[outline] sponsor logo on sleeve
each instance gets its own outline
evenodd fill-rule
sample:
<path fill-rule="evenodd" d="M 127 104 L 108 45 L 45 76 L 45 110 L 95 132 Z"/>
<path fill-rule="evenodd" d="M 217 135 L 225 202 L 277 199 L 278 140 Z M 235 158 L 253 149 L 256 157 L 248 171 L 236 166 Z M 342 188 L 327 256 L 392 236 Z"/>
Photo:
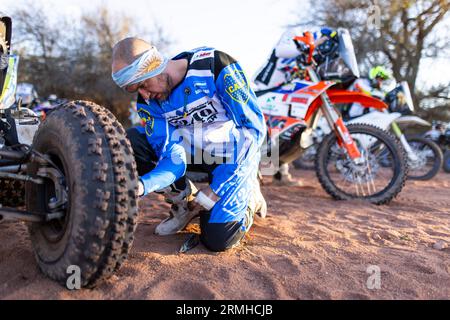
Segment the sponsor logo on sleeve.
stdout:
<path fill-rule="evenodd" d="M 234 100 L 240 103 L 245 104 L 249 101 L 249 86 L 245 76 L 243 72 L 238 70 L 236 70 L 229 73 L 225 74 L 224 78 L 225 90 L 228 95 Z"/>
<path fill-rule="evenodd" d="M 191 64 L 194 60 L 195 61 L 208 58 L 212 58 L 214 55 L 214 51 L 210 50 L 212 51 L 200 51 L 194 54 L 194 55 L 191 60 Z"/>
<path fill-rule="evenodd" d="M 198 82 L 199 81 L 194 81 L 193 85 L 195 90 L 195 94 L 206 93 L 204 94 L 209 94 L 210 92 L 208 85 L 206 81 L 202 81 Z"/>
<path fill-rule="evenodd" d="M 140 117 L 144 122 L 145 131 L 148 136 L 150 136 L 153 134 L 154 126 L 154 118 L 150 113 L 148 110 L 141 108 L 138 111 L 138 113 Z"/>

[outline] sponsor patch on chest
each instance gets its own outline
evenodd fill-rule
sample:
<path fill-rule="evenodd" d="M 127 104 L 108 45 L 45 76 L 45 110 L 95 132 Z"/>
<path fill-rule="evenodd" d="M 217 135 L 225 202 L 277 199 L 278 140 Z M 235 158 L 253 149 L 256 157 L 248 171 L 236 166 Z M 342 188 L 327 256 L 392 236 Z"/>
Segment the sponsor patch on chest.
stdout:
<path fill-rule="evenodd" d="M 165 116 L 170 124 L 176 127 L 183 127 L 192 125 L 195 123 L 211 123 L 217 120 L 218 115 L 218 111 L 211 101 L 206 102 L 189 109 L 185 112 L 178 112 L 178 114 L 171 116 Z"/>
<path fill-rule="evenodd" d="M 214 51 L 210 50 L 206 50 L 208 51 L 200 51 L 194 54 L 191 60 L 191 63 L 195 61 L 203 59 L 210 58 L 214 57 Z"/>

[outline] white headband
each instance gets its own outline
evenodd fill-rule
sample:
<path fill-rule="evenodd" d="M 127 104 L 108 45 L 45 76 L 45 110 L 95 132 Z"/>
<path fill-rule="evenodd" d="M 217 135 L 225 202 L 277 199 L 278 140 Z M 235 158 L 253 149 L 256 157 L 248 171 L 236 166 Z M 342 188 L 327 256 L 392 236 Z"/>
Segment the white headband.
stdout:
<path fill-rule="evenodd" d="M 112 77 L 114 81 L 119 87 L 123 88 L 129 85 L 135 84 L 158 75 L 163 72 L 167 64 L 168 60 L 161 55 L 156 48 L 157 47 L 153 47 L 146 51 L 138 58 L 129 65 L 112 74 Z"/>

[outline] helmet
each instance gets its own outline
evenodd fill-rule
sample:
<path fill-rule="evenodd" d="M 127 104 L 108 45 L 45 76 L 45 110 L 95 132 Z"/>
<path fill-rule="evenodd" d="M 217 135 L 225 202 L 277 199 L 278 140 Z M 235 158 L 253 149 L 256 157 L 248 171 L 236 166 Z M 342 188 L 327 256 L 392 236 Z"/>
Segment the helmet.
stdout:
<path fill-rule="evenodd" d="M 327 27 L 324 27 L 320 29 L 320 32 L 322 36 L 327 36 L 328 38 L 332 38 L 336 36 L 337 35 L 337 31 L 331 28 Z"/>
<path fill-rule="evenodd" d="M 373 68 L 372 68 L 369 73 L 369 78 L 372 80 L 379 78 L 383 80 L 387 80 L 391 78 L 391 72 L 384 67 L 382 66 L 377 66 Z"/>

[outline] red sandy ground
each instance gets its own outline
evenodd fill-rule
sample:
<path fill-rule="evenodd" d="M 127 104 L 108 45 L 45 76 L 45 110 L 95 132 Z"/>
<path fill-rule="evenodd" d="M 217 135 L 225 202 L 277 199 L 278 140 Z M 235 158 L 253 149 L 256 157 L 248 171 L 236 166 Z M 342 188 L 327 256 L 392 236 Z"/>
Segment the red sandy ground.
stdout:
<path fill-rule="evenodd" d="M 450 246 L 450 174 L 440 173 L 434 180 L 427 182 L 409 181 L 401 194 L 388 206 L 378 206 L 355 202 L 334 201 L 323 191 L 312 172 L 296 171 L 295 175 L 303 179 L 305 187 L 274 187 L 267 178 L 263 190 L 269 205 L 269 216 L 266 220 L 257 219 L 243 245 L 225 253 L 210 253 L 201 244 L 186 254 L 179 254 L 178 250 L 186 238 L 186 234 L 163 237 L 152 234 L 158 222 L 167 215 L 168 206 L 162 202 L 160 196 L 152 195 L 141 203 L 140 223 L 129 259 L 118 273 L 95 289 L 89 290 L 70 291 L 48 279 L 39 271 L 34 259 L 26 227 L 22 222 L 0 222 L 0 299 L 404 299 L 450 299 L 450 248 L 437 249 L 432 246 L 439 240 Z M 365 286 L 369 274 L 365 272 L 371 264 L 381 268 L 381 290 L 370 290 Z"/>

